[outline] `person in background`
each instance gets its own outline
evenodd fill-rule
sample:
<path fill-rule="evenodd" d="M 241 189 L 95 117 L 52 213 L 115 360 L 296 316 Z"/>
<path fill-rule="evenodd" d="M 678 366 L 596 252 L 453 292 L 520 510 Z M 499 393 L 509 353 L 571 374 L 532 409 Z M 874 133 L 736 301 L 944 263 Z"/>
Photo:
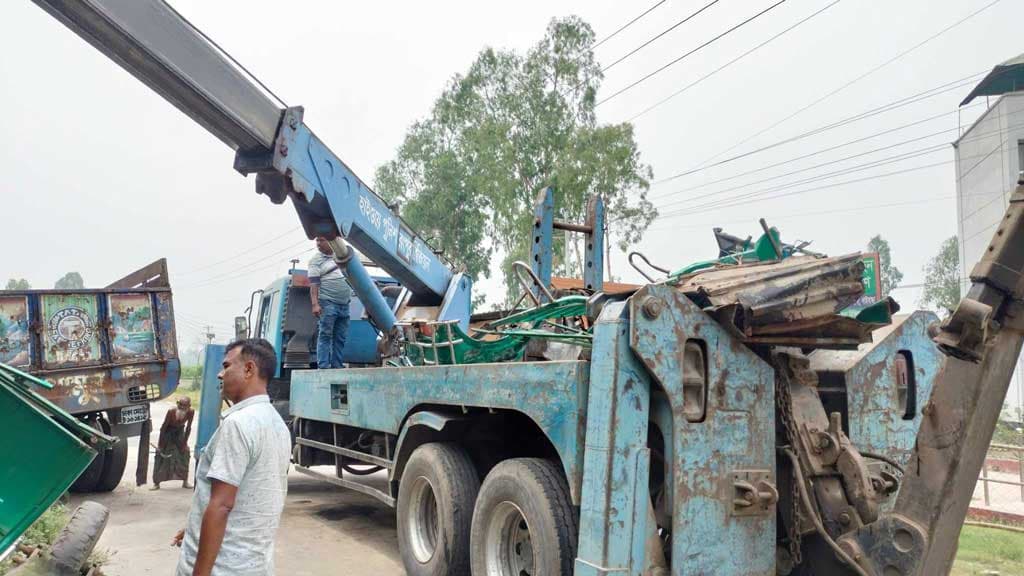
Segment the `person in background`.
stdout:
<path fill-rule="evenodd" d="M 266 387 L 276 368 L 276 356 L 272 345 L 264 339 L 237 340 L 228 345 L 219 377 L 222 382 L 222 395 L 233 403 L 222 415 L 222 421 L 201 455 L 197 468 L 196 486 L 186 528 L 176 534 L 171 544 L 182 547 L 175 576 L 269 576 L 273 574 L 274 542 L 287 492 L 287 480 L 291 454 L 291 433 L 269 399 Z"/>
<path fill-rule="evenodd" d="M 177 401 L 175 409 L 169 411 L 166 415 L 160 430 L 153 474 L 153 481 L 154 485 L 150 490 L 159 490 L 161 482 L 172 480 L 182 480 L 182 487 L 188 489 L 192 488 L 188 481 L 190 457 L 187 441 L 190 435 L 194 414 L 189 396 L 180 396 Z"/>
<path fill-rule="evenodd" d="M 332 250 L 326 238 L 315 237 L 317 252 L 311 259 L 308 268 L 312 312 L 318 319 L 318 336 L 316 350 L 318 369 L 343 368 L 343 353 L 349 325 L 349 304 L 351 297 L 351 288 L 334 259 Z"/>

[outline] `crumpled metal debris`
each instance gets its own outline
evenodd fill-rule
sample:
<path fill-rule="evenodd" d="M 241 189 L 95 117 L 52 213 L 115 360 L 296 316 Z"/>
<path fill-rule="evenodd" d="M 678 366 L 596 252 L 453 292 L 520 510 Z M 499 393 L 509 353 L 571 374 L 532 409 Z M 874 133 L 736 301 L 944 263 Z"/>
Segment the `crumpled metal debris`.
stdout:
<path fill-rule="evenodd" d="M 722 266 L 681 277 L 672 284 L 721 324 L 749 344 L 765 344 L 811 348 L 854 348 L 861 343 L 870 341 L 872 331 L 881 325 L 838 315 L 841 311 L 855 303 L 865 293 L 862 281 L 864 266 L 860 252 L 843 256 L 825 258 L 797 256 L 778 261 Z"/>

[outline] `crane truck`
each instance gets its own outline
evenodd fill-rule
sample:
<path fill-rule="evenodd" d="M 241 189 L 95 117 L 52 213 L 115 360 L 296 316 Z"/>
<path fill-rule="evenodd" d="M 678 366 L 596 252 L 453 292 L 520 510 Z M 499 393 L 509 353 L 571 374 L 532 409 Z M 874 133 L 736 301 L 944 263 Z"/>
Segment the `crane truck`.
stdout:
<path fill-rule="evenodd" d="M 1021 346 L 1024 290 L 1024 185 L 1018 187 L 962 302 L 946 322 L 924 312 L 893 319 L 888 302 L 850 317 L 838 314 L 863 294 L 859 256 L 825 258 L 786 250 L 774 228 L 724 259 L 678 270 L 622 293 L 602 290 L 599 243 L 589 246 L 587 274 L 578 293 L 558 296 L 547 291 L 550 244 L 537 239 L 533 264 L 519 268 L 533 305 L 473 330 L 470 324 L 471 279 L 448 266 L 305 125 L 302 108 L 281 106 L 199 31 L 161 0 L 34 0 L 37 4 L 235 150 L 234 169 L 255 176 L 256 190 L 278 205 L 290 198 L 308 237 L 326 236 L 377 332 L 380 368 L 289 371 L 287 392 L 298 470 L 375 497 L 396 508 L 400 552 L 408 574 L 545 575 L 723 575 L 820 574 L 890 576 L 948 574 L 962 521 Z M 401 294 L 390 304 L 352 248 L 376 263 L 401 286 Z M 599 234 L 595 226 L 559 223 L 559 227 Z M 543 213 L 534 227 L 555 226 Z"/>

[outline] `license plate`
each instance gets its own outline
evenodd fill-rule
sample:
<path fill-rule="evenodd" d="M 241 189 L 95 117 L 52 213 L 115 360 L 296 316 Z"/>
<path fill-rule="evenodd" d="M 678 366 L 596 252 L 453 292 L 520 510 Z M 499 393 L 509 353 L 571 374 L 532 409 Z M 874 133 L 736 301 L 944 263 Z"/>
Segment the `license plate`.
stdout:
<path fill-rule="evenodd" d="M 128 406 L 122 408 L 120 414 L 120 424 L 132 424 L 146 421 L 149 417 L 148 405 L 144 404 Z"/>

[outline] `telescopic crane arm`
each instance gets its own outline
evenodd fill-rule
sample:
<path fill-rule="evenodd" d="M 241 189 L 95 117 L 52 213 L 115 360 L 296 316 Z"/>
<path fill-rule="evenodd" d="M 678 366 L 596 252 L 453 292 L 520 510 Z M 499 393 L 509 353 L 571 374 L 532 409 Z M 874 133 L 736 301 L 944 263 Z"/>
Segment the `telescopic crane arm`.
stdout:
<path fill-rule="evenodd" d="M 437 309 L 437 319 L 468 321 L 471 285 L 469 278 L 452 270 L 394 211 L 347 167 L 304 123 L 302 107 L 289 108 L 275 102 L 267 90 L 250 78 L 209 40 L 162 0 L 34 0 L 36 3 L 236 151 L 235 168 L 243 174 L 257 173 L 257 190 L 278 204 L 291 197 L 308 236 L 341 236 L 410 290 L 413 306 Z M 397 319 L 357 257 L 345 257 L 344 245 L 335 243 L 336 255 L 343 262 L 350 282 L 379 328 L 389 333 Z"/>
<path fill-rule="evenodd" d="M 949 573 L 954 559 L 959 535 L 1024 339 L 1024 182 L 1022 178 L 985 253 L 970 275 L 972 286 L 951 317 L 942 324 L 932 339 L 949 358 L 936 380 L 930 400 L 925 406 L 916 442 L 893 509 L 873 523 L 841 538 L 838 543 L 870 573 L 888 576 L 925 576 Z"/>

